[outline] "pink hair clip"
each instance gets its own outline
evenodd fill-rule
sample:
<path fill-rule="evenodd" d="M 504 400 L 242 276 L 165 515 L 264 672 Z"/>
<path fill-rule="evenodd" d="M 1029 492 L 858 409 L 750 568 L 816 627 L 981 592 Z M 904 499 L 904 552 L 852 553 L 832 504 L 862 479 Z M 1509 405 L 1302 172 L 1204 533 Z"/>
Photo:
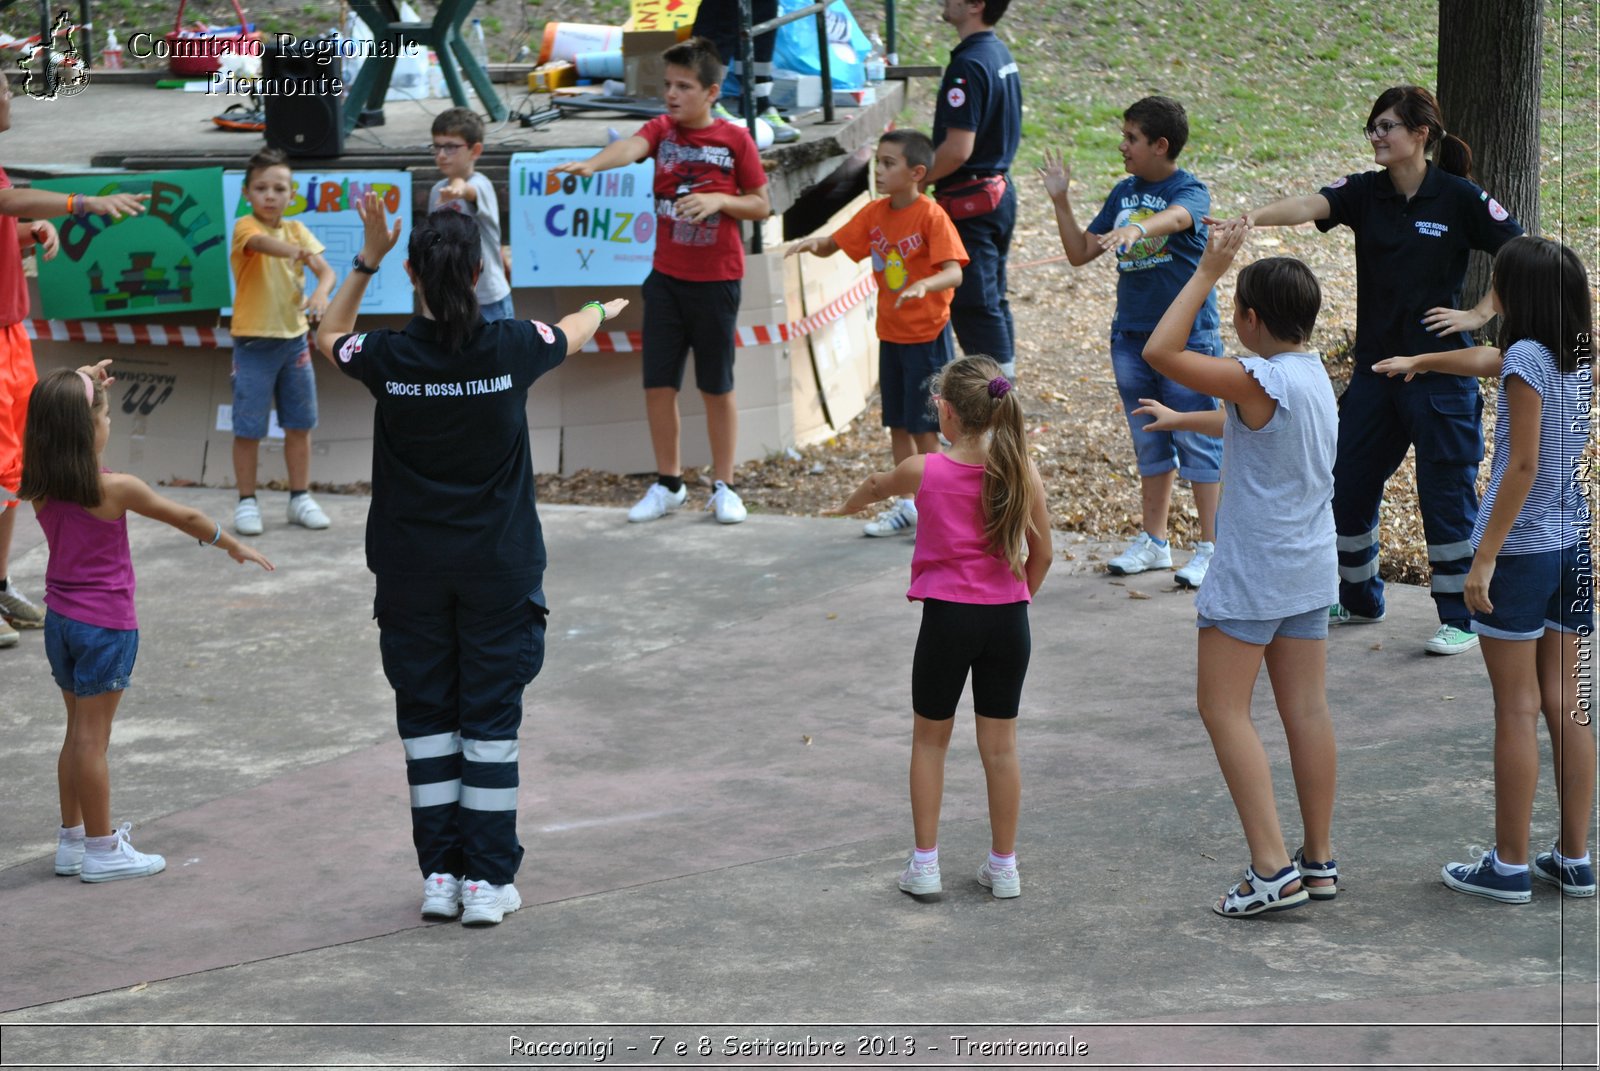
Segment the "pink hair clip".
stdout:
<path fill-rule="evenodd" d="M 76 372 L 82 380 L 85 388 L 86 400 L 92 410 L 95 398 L 93 381 L 89 375 L 80 370 Z"/>

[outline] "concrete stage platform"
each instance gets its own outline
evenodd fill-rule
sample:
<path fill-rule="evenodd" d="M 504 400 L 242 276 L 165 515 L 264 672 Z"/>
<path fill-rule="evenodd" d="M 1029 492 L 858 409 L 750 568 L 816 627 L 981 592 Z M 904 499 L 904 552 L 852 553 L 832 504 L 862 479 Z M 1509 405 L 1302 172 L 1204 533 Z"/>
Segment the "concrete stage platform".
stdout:
<path fill-rule="evenodd" d="M 1117 582 L 1093 571 L 1086 544 L 1069 544 L 1033 610 L 1034 653 L 1019 733 L 1024 776 L 1021 899 L 995 902 L 971 877 L 989 844 L 982 777 L 965 704 L 949 761 L 942 836 L 944 897 L 920 903 L 894 888 L 908 845 L 909 670 L 919 613 L 904 597 L 911 543 L 861 538 L 857 522 L 760 516 L 728 529 L 693 511 L 641 526 L 608 509 L 546 508 L 551 614 L 547 668 L 529 690 L 521 760 L 522 910 L 489 931 L 420 922 L 400 746 L 382 673 L 361 546 L 366 499 L 324 497 L 335 526 L 318 534 L 282 525 L 283 496 L 268 494 L 262 548 L 281 568 L 265 575 L 149 522 L 132 522 L 144 646 L 112 738 L 114 810 L 170 867 L 158 877 L 96 886 L 53 876 L 54 766 L 63 720 L 37 631 L 0 655 L 6 806 L 0 813 L 0 1036 L 6 1064 L 545 1066 L 608 1063 L 677 1067 L 732 1066 L 1595 1066 L 1596 901 L 1564 900 L 1540 884 L 1530 905 L 1504 906 L 1447 891 L 1438 868 L 1492 838 L 1491 698 L 1481 658 L 1423 656 L 1434 613 L 1425 591 L 1393 588 L 1388 621 L 1331 636 L 1329 689 L 1342 751 L 1336 846 L 1346 884 L 1338 899 L 1256 921 L 1222 921 L 1208 907 L 1245 864 L 1242 835 L 1193 703 L 1193 601 L 1163 574 Z M 1298 828 L 1282 740 L 1264 678 L 1256 698 L 1291 848 Z M 38 594 L 46 562 L 37 527 L 24 515 L 11 575 Z M 1547 764 L 1533 825 L 1536 843 L 1548 843 L 1556 818 Z M 187 489 L 172 496 L 224 517 L 228 492 Z M 846 1045 L 845 1055 L 806 1055 L 805 1036 Z"/>

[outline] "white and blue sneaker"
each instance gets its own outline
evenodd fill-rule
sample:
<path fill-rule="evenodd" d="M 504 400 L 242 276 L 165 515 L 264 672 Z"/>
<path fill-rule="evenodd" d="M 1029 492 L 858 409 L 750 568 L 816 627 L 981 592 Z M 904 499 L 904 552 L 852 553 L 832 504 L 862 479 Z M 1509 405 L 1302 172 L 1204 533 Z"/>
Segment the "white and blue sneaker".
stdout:
<path fill-rule="evenodd" d="M 1592 865 L 1587 861 L 1579 863 L 1567 862 L 1558 864 L 1553 851 L 1537 854 L 1530 868 L 1533 878 L 1560 886 L 1564 895 L 1574 897 L 1592 897 L 1596 895 L 1596 880 Z"/>
<path fill-rule="evenodd" d="M 863 529 L 865 535 L 869 537 L 886 537 L 900 535 L 914 535 L 917 522 L 917 511 L 914 501 L 910 499 L 898 499 L 893 506 L 879 513 L 874 520 L 866 523 Z"/>
<path fill-rule="evenodd" d="M 1158 543 L 1146 532 L 1141 531 L 1122 553 L 1107 563 L 1107 569 L 1111 574 L 1121 576 L 1132 575 L 1153 569 L 1170 569 L 1172 565 L 1170 542 L 1164 544 Z"/>
<path fill-rule="evenodd" d="M 1526 903 L 1532 900 L 1531 878 L 1528 870 L 1509 875 L 1500 875 L 1494 867 L 1495 854 L 1492 849 L 1472 863 L 1448 863 L 1441 870 L 1443 883 L 1453 890 L 1506 903 Z"/>

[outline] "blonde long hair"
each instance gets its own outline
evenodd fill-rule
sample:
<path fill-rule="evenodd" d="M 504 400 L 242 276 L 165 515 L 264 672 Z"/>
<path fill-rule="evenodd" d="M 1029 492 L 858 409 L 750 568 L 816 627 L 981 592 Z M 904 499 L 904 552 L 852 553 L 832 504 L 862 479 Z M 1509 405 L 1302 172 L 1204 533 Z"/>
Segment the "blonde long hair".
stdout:
<path fill-rule="evenodd" d="M 1022 579 L 1025 546 L 1036 494 L 1026 450 L 1024 421 L 1020 400 L 998 364 L 986 356 L 968 356 L 947 364 L 940 374 L 937 392 L 951 407 L 964 433 L 974 435 L 991 434 L 982 484 L 983 530 L 992 551 L 1006 559 L 1015 577 Z"/>

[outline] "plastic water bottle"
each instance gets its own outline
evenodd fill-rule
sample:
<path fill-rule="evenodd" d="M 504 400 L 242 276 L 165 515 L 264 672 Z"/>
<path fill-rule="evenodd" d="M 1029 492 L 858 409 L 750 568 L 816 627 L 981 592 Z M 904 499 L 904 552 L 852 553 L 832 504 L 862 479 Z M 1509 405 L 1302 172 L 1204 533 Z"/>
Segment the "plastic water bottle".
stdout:
<path fill-rule="evenodd" d="M 865 75 L 868 82 L 877 83 L 884 81 L 886 77 L 886 59 L 884 51 L 884 44 L 880 36 L 874 32 L 869 36 L 870 48 L 869 53 L 865 60 Z"/>
<path fill-rule="evenodd" d="M 475 17 L 472 21 L 472 32 L 468 42 L 471 53 L 481 67 L 487 70 L 489 59 L 484 30 L 481 19 Z"/>
<path fill-rule="evenodd" d="M 102 66 L 109 70 L 123 68 L 123 51 L 113 27 L 107 29 L 107 40 L 102 52 Z"/>

